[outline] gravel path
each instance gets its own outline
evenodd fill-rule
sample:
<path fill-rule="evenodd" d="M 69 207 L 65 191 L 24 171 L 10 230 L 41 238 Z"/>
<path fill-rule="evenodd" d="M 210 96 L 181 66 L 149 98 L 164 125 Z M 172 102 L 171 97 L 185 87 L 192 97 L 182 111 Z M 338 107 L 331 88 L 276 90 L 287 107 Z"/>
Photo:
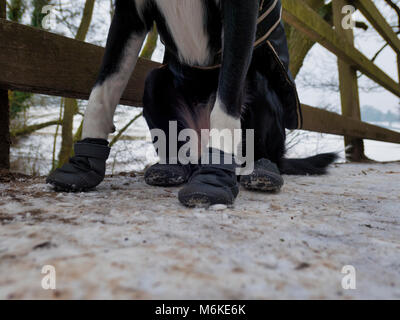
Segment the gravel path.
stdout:
<path fill-rule="evenodd" d="M 400 163 L 389 164 L 336 165 L 326 177 L 285 177 L 286 183 L 280 194 L 252 193 L 242 190 L 234 208 L 193 209 L 189 210 L 178 204 L 177 188 L 167 189 L 150 187 L 144 184 L 142 175 L 128 174 L 109 178 L 95 191 L 85 194 L 55 194 L 44 183 L 44 179 L 29 179 L 19 178 L 14 181 L 0 183 L 0 299 L 58 298 L 62 299 L 123 298 L 146 299 L 200 299 L 331 298 L 335 299 L 374 298 L 400 299 Z M 55 266 L 57 290 L 44 290 L 40 284 L 44 276 L 41 272 L 44 265 Z M 341 272 L 344 265 L 353 265 L 356 271 L 356 290 L 343 290 L 341 283 L 344 276 Z"/>

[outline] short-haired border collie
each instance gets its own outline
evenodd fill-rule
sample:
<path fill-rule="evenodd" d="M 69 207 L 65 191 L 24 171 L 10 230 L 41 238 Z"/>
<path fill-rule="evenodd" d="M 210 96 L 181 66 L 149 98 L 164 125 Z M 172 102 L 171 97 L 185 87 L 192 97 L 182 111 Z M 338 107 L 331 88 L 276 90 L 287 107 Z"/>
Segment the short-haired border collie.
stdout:
<path fill-rule="evenodd" d="M 198 131 L 209 129 L 211 138 L 201 149 L 201 159 L 214 160 L 185 164 L 173 161 L 167 153 L 163 162 L 150 167 L 145 174 L 145 180 L 149 185 L 166 186 L 185 184 L 179 192 L 179 201 L 186 206 L 232 205 L 239 192 L 239 184 L 250 190 L 269 192 L 279 190 L 283 184 L 282 174 L 325 174 L 327 167 L 337 158 L 335 153 L 323 154 L 304 159 L 288 159 L 284 157 L 286 136 L 285 129 L 301 128 L 302 118 L 300 105 L 295 85 L 289 70 L 288 48 L 282 21 L 282 8 L 279 0 L 116 0 L 115 12 L 110 29 L 103 61 L 97 81 L 91 93 L 84 117 L 82 140 L 74 144 L 75 155 L 64 165 L 50 174 L 46 180 L 58 190 L 67 191 L 87 191 L 99 185 L 104 180 L 106 164 L 110 151 L 107 139 L 109 134 L 115 131 L 112 117 L 134 69 L 145 38 L 155 23 L 166 49 L 164 65 L 148 74 L 143 101 L 144 115 L 150 129 L 162 129 L 171 141 L 168 131 L 170 121 L 176 121 L 178 130 L 191 129 Z M 220 138 L 213 139 L 212 133 L 241 131 L 254 130 L 254 170 L 248 175 L 236 176 L 237 163 L 235 155 L 245 147 L 245 133 L 241 143 L 224 143 Z M 180 147 L 184 142 L 171 140 Z"/>

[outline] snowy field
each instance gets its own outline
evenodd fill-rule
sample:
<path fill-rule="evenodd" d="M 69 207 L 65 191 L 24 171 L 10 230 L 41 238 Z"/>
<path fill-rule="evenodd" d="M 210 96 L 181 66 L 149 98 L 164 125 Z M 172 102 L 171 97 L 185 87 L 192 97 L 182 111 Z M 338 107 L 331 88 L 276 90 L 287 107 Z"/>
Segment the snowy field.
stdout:
<path fill-rule="evenodd" d="M 281 194 L 252 193 L 242 190 L 233 209 L 186 209 L 179 204 L 177 197 L 178 188 L 156 188 L 145 185 L 141 174 L 130 174 L 110 177 L 95 191 L 85 194 L 57 194 L 44 184 L 44 178 L 0 182 L 0 299 L 221 299 L 400 299 L 400 226 L 399 203 L 400 163 L 385 164 L 336 164 L 329 175 L 322 177 L 285 177 L 286 182 Z M 40 272 L 45 265 L 54 266 L 56 273 L 56 290 L 45 290 L 40 286 L 44 275 Z M 349 265 L 355 268 L 356 290 L 345 290 L 342 286 L 342 268 Z"/>
<path fill-rule="evenodd" d="M 109 157 L 107 170 L 109 174 L 114 173 L 134 171 L 142 171 L 150 164 L 157 162 L 157 157 L 152 146 L 149 131 L 145 121 L 142 116 L 125 132 L 122 139 L 115 144 Z M 12 147 L 11 159 L 14 170 L 26 174 L 47 175 L 51 168 L 55 126 L 38 131 L 36 134 L 19 140 L 18 144 Z M 288 157 L 305 157 L 324 152 L 337 152 L 340 156 L 339 163 L 344 161 L 344 151 L 343 138 L 339 136 L 327 135 L 302 131 L 298 131 L 294 139 L 295 145 L 288 150 Z M 400 160 L 400 145 L 366 140 L 365 143 L 366 155 L 375 161 L 395 161 Z M 58 118 L 58 109 L 54 107 L 31 107 L 29 111 L 29 124 L 40 123 Z M 141 111 L 141 109 L 123 106 L 118 106 L 115 118 L 117 131 L 122 128 Z M 75 116 L 74 130 L 80 126 L 81 116 Z M 400 131 L 400 123 L 392 123 L 390 129 Z M 293 145 L 293 137 L 288 136 L 289 146 Z M 58 137 L 56 155 L 62 140 Z M 389 123 L 380 123 L 376 124 L 389 127 Z"/>

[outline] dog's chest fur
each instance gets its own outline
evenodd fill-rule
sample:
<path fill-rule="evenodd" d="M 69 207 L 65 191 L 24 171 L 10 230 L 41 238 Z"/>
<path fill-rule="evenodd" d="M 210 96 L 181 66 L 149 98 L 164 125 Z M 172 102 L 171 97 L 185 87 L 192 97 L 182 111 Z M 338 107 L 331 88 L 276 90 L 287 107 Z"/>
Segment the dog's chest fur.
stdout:
<path fill-rule="evenodd" d="M 211 63 L 213 53 L 208 26 L 210 22 L 210 6 L 207 4 L 208 0 L 135 0 L 139 12 L 146 9 L 146 4 L 150 1 L 154 4 L 153 8 L 163 17 L 166 28 L 175 45 L 179 59 L 186 64 L 193 65 L 205 66 Z M 220 0 L 212 0 L 216 4 Z M 214 12 L 217 7 L 217 5 L 213 8 Z"/>

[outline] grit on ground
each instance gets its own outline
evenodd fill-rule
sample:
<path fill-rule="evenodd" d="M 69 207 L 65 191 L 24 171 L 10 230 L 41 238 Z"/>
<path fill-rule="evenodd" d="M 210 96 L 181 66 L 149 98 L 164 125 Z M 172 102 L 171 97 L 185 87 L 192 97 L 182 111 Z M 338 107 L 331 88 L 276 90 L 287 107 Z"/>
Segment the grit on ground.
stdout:
<path fill-rule="evenodd" d="M 156 188 L 145 185 L 142 174 L 123 174 L 108 178 L 95 192 L 70 194 L 53 192 L 44 182 L 44 178 L 2 177 L 0 185 L 0 299 L 56 298 L 63 299 L 81 298 L 194 299 L 316 298 L 379 298 L 400 299 L 400 218 L 399 209 L 400 163 L 383 164 L 336 164 L 329 175 L 321 177 L 285 177 L 285 186 L 279 194 L 252 193 L 242 189 L 234 208 L 188 209 L 180 205 L 177 199 L 178 188 Z M 342 289 L 342 268 L 347 265 L 354 266 L 356 273 L 356 290 Z M 41 273 L 44 265 L 54 266 L 56 273 L 56 290 L 43 290 L 41 283 L 46 275 Z"/>

